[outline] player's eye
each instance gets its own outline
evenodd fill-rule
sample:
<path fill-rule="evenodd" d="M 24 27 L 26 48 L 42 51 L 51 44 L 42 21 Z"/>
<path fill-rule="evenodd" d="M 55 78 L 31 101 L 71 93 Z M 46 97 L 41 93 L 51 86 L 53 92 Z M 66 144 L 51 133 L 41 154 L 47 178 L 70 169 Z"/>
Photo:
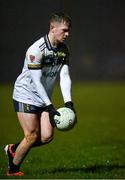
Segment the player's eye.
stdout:
<path fill-rule="evenodd" d="M 63 32 L 69 32 L 69 29 L 63 29 Z"/>

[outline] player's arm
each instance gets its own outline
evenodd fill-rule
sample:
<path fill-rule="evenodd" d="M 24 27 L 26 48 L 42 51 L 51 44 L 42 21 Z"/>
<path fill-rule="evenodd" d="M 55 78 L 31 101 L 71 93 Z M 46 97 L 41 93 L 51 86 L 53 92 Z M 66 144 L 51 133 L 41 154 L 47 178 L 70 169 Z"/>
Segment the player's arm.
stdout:
<path fill-rule="evenodd" d="M 33 81 L 35 85 L 36 90 L 39 95 L 42 99 L 46 105 L 45 111 L 49 113 L 50 117 L 50 120 L 53 120 L 54 115 L 60 115 L 59 112 L 58 113 L 52 104 L 49 98 L 43 85 L 41 82 L 41 80 L 40 80 L 42 76 L 42 70 L 36 69 L 38 70 L 30 70 L 31 76 Z M 52 124 L 54 125 L 53 122 Z"/>
<path fill-rule="evenodd" d="M 30 47 L 27 52 L 26 56 L 28 63 L 28 68 L 30 71 L 31 77 L 35 86 L 35 88 L 37 92 L 43 101 L 44 101 L 45 105 L 50 105 L 51 103 L 51 102 L 42 83 L 41 82 L 42 72 L 42 68 L 41 63 L 43 54 L 42 56 L 42 54 L 38 48 Z"/>
<path fill-rule="evenodd" d="M 28 53 L 27 51 L 28 67 L 30 71 L 31 77 L 35 86 L 35 88 L 37 92 L 43 101 L 45 103 L 46 107 L 45 111 L 50 112 L 48 113 L 52 116 L 56 114 L 59 115 L 59 113 L 57 112 L 52 104 L 51 100 L 50 100 L 44 87 L 41 81 L 42 75 L 42 69 L 41 64 L 42 56 L 41 52 L 37 51 L 35 51 L 31 49 L 31 51 L 30 49 Z"/>
<path fill-rule="evenodd" d="M 71 93 L 71 86 L 72 84 L 69 72 L 69 66 L 66 64 L 64 64 L 61 70 L 60 75 L 60 86 L 64 101 L 66 107 L 68 107 L 74 111 L 75 113 L 75 110 L 73 106 L 72 98 Z"/>
<path fill-rule="evenodd" d="M 63 97 L 65 103 L 72 100 L 71 97 L 71 80 L 69 72 L 69 68 L 68 65 L 64 64 L 60 72 L 60 84 L 61 90 Z"/>
<path fill-rule="evenodd" d="M 44 102 L 47 107 L 49 105 L 52 104 L 49 98 L 43 85 L 41 82 L 42 72 L 42 70 L 38 69 L 30 69 L 30 73 L 33 81 L 35 85 L 36 90 L 39 95 Z"/>

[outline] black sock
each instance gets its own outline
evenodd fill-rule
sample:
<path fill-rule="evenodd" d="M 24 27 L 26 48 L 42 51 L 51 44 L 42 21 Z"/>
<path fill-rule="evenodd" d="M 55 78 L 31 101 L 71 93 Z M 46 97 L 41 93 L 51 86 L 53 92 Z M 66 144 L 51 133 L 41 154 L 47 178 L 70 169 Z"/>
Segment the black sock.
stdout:
<path fill-rule="evenodd" d="M 14 173 L 19 172 L 20 168 L 20 163 L 19 165 L 15 165 L 12 161 L 11 167 L 10 165 L 9 173 Z"/>
<path fill-rule="evenodd" d="M 16 143 L 18 144 L 14 144 L 11 148 L 13 152 L 15 152 L 17 148 L 20 143 Z"/>

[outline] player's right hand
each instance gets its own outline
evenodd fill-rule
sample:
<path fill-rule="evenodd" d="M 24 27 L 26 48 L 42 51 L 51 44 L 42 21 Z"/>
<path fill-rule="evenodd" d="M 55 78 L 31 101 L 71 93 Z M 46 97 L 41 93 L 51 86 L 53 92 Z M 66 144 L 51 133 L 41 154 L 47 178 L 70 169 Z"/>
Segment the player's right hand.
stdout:
<path fill-rule="evenodd" d="M 56 110 L 52 104 L 49 105 L 45 107 L 45 111 L 49 113 L 51 117 L 52 116 L 56 115 L 60 116 L 60 113 L 57 111 Z"/>
<path fill-rule="evenodd" d="M 49 105 L 45 107 L 45 112 L 48 112 L 49 114 L 50 122 L 53 127 L 55 127 L 54 116 L 56 115 L 60 116 L 60 113 L 57 111 L 56 110 L 52 104 Z"/>

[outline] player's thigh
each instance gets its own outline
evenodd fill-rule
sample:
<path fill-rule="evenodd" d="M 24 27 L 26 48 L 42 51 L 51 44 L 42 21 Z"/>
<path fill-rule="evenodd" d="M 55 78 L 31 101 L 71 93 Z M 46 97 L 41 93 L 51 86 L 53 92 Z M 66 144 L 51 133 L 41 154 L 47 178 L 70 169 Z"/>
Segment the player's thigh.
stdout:
<path fill-rule="evenodd" d="M 41 116 L 40 126 L 41 130 L 41 138 L 45 139 L 43 138 L 47 139 L 48 137 L 48 139 L 52 137 L 53 137 L 54 131 L 54 129 L 51 123 L 50 124 L 49 113 L 47 112 L 43 112 Z"/>
<path fill-rule="evenodd" d="M 38 114 L 26 113 L 21 112 L 17 112 L 17 116 L 20 124 L 23 130 L 25 135 L 29 134 L 33 132 L 39 133 L 40 125 L 40 118 Z"/>

